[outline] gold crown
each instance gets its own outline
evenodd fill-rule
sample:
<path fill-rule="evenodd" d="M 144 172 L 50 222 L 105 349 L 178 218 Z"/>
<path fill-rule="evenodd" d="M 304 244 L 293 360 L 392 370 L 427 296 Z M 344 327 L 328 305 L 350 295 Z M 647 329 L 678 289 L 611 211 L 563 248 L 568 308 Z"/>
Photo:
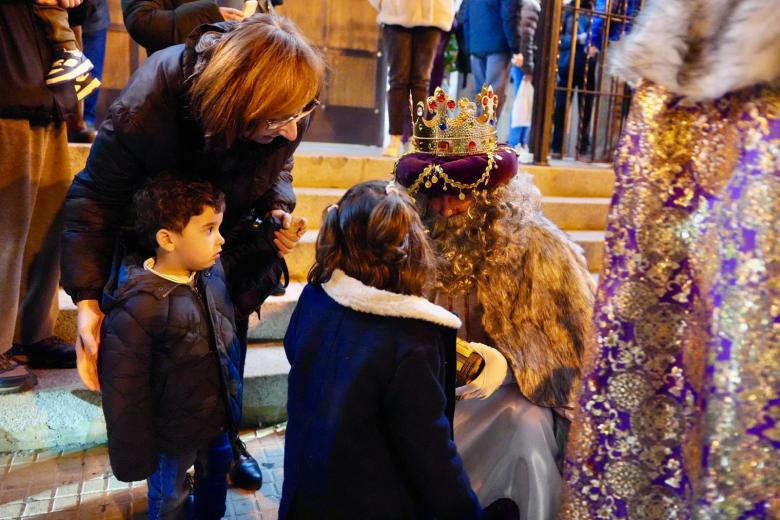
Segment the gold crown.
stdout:
<path fill-rule="evenodd" d="M 498 99 L 491 86 L 483 86 L 480 93 L 476 95 L 476 103 L 462 97 L 457 103 L 446 95 L 440 86 L 436 88 L 433 96 L 428 97 L 424 104 L 421 100 L 412 111 L 413 129 L 412 144 L 414 151 L 439 155 L 468 155 L 488 153 L 496 149 L 496 123 Z M 413 102 L 410 96 L 410 109 Z M 479 106 L 481 112 L 477 116 Z"/>

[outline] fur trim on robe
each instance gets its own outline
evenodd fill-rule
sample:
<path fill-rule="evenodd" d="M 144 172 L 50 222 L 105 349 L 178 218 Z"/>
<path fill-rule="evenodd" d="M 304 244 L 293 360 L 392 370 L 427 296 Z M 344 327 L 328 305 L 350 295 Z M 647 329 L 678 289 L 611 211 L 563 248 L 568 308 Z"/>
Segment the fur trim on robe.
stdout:
<path fill-rule="evenodd" d="M 583 351 L 591 333 L 591 322 L 595 288 L 581 248 L 573 242 L 541 213 L 539 190 L 532 184 L 530 175 L 520 173 L 508 188 L 510 200 L 521 202 L 520 211 L 497 224 L 508 241 L 500 246 L 510 251 L 506 265 L 494 265 L 489 272 L 483 272 L 477 283 L 477 298 L 483 310 L 481 322 L 492 343 L 508 360 L 522 394 L 536 405 L 552 407 L 568 405 L 579 388 Z"/>
<path fill-rule="evenodd" d="M 611 73 L 637 85 L 641 79 L 650 80 L 691 101 L 714 100 L 731 91 L 780 78 L 780 3 L 776 0 L 649 0 L 637 19 L 636 25 L 629 35 L 615 45 L 610 65 Z"/>

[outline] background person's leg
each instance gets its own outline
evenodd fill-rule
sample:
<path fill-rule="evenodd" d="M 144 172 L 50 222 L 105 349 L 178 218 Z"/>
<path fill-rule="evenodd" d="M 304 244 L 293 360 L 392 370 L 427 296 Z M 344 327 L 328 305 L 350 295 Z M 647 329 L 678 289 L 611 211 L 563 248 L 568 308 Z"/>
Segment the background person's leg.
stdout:
<path fill-rule="evenodd" d="M 37 191 L 32 210 L 32 218 L 24 248 L 23 270 L 20 288 L 21 303 L 17 319 L 15 342 L 26 345 L 30 345 L 52 336 L 55 322 L 58 314 L 58 295 L 60 272 L 60 240 L 62 232 L 62 210 L 66 194 L 73 177 L 69 169 L 69 164 L 65 124 L 49 133 L 45 143 L 41 143 L 41 152 L 45 154 L 37 186 Z"/>
<path fill-rule="evenodd" d="M 25 120 L 0 120 L 0 168 L 4 181 L 0 191 L 0 220 L 3 224 L 4 242 L 15 246 L 0 249 L 0 311 L 3 317 L 3 324 L 0 328 L 0 352 L 6 352 L 13 342 L 31 346 L 51 337 L 58 310 L 59 260 L 61 225 L 61 211 L 66 193 L 72 179 L 69 167 L 65 124 L 33 127 Z M 72 345 L 62 344 L 51 352 L 27 352 L 31 357 L 44 358 L 50 355 L 57 359 L 52 360 L 53 366 L 73 366 L 75 358 Z"/>
<path fill-rule="evenodd" d="M 399 26 L 387 25 L 383 29 L 383 39 L 389 67 L 388 78 L 389 87 L 388 92 L 388 103 L 389 133 L 393 136 L 399 136 L 403 133 L 404 113 L 408 104 L 410 70 L 411 64 L 411 57 L 412 35 L 411 30 Z"/>
<path fill-rule="evenodd" d="M 494 93 L 498 96 L 498 109 L 499 113 L 503 108 L 506 101 L 506 89 L 509 75 L 510 55 L 501 53 L 496 53 L 487 55 L 485 73 L 485 84 L 492 85 Z"/>
<path fill-rule="evenodd" d="M 102 80 L 107 34 L 107 30 L 101 30 L 92 32 L 83 32 L 82 35 L 84 53 L 94 66 L 92 73 L 97 79 Z M 100 89 L 98 89 L 84 99 L 84 121 L 94 129 L 96 125 L 97 117 L 97 107 L 100 93 Z"/>
<path fill-rule="evenodd" d="M 483 55 L 471 54 L 470 58 L 471 62 L 471 71 L 473 75 L 474 85 L 474 95 L 480 92 L 482 87 L 486 80 L 486 73 L 487 57 Z"/>
<path fill-rule="evenodd" d="M 555 90 L 555 100 L 553 118 L 553 136 L 551 146 L 551 153 L 561 153 L 562 151 L 564 114 L 566 109 L 567 91 L 563 90 Z M 566 81 L 559 72 L 557 86 L 560 87 L 566 87 Z"/>
<path fill-rule="evenodd" d="M 436 51 L 440 41 L 442 33 L 439 29 L 430 27 L 417 27 L 412 30 L 411 62 L 410 71 L 409 84 L 415 104 L 419 101 L 423 101 L 427 98 L 431 74 Z"/>
<path fill-rule="evenodd" d="M 581 75 L 583 76 L 581 89 L 578 95 L 582 101 L 580 104 L 580 119 L 582 123 L 579 148 L 580 153 L 587 153 L 591 145 L 591 137 L 590 126 L 595 95 L 587 93 L 583 95 L 581 92 L 582 88 L 589 91 L 595 90 L 597 61 L 594 59 L 588 59 L 587 64 L 588 68 L 587 73 L 583 70 Z"/>
<path fill-rule="evenodd" d="M 514 95 L 512 101 L 516 98 L 524 75 L 521 68 L 512 65 L 511 70 L 511 77 L 513 84 L 513 89 Z M 519 144 L 522 144 L 520 134 L 520 127 L 516 126 L 513 126 L 513 122 L 511 119 L 511 111 L 510 113 L 510 127 L 508 139 L 508 144 L 513 147 Z"/>

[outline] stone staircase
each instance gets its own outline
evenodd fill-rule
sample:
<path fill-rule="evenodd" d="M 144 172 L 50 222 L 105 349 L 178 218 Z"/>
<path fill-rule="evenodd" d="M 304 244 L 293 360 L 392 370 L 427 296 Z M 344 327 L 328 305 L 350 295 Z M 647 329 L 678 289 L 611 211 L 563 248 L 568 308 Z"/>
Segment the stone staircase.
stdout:
<path fill-rule="evenodd" d="M 367 180 L 388 178 L 394 161 L 380 156 L 376 148 L 303 143 L 297 155 L 294 175 L 298 204 L 296 214 L 308 217 L 310 230 L 287 260 L 292 280 L 285 296 L 268 298 L 261 310 L 262 321 L 253 316 L 249 334 L 252 343 L 246 362 L 244 416 L 246 426 L 269 425 L 285 419 L 286 383 L 289 366 L 280 343 L 314 257 L 315 240 L 323 209 L 334 202 L 352 185 Z M 37 370 L 40 383 L 33 391 L 0 396 L 0 452 L 69 446 L 87 446 L 105 442 L 105 429 L 99 395 L 82 388 L 75 370 Z M 547 216 L 570 235 L 585 251 L 589 267 L 594 276 L 601 268 L 604 230 L 614 178 L 610 168 L 559 161 L 548 167 L 525 166 L 544 196 L 543 207 Z M 61 313 L 55 332 L 63 338 L 75 339 L 75 307 L 62 290 L 60 296 Z M 71 168 L 74 174 L 83 168 L 89 149 L 89 145 L 71 145 Z"/>

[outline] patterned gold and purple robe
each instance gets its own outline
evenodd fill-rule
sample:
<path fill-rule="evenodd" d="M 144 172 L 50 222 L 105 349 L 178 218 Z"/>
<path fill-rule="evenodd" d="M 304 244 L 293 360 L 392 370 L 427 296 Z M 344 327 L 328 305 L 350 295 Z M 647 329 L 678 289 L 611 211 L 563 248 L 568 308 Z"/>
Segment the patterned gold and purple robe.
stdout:
<path fill-rule="evenodd" d="M 567 453 L 562 517 L 579 519 L 780 518 L 780 220 L 780 83 L 741 89 L 710 102 L 688 103 L 657 84 L 646 81 L 639 85 L 615 161 L 616 182 L 606 236 L 605 266 L 601 277 L 594 316 L 596 342 L 586 355 L 582 391 Z"/>

